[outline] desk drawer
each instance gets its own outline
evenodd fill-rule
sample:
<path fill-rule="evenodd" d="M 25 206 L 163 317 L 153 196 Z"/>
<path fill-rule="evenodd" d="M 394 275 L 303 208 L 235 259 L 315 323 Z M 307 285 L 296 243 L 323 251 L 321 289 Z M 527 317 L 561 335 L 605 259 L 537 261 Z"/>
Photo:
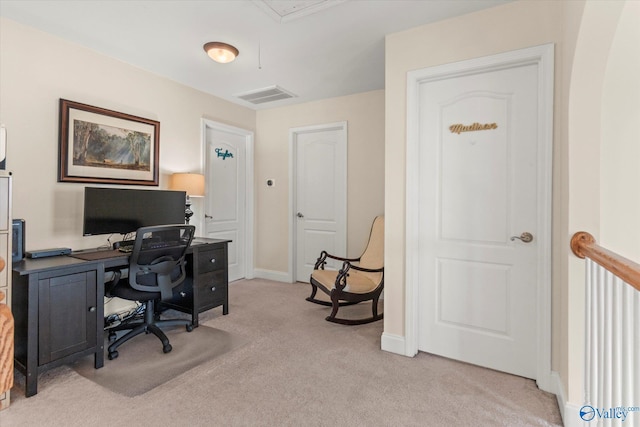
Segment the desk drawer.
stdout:
<path fill-rule="evenodd" d="M 228 296 L 228 285 L 226 279 L 226 271 L 222 270 L 223 271 L 209 273 L 201 276 L 197 287 L 198 291 L 198 309 L 208 308 L 207 307 L 219 305 L 219 303 L 226 303 Z"/>
<path fill-rule="evenodd" d="M 226 265 L 226 252 L 224 247 L 205 251 L 198 252 L 197 259 L 198 270 L 199 274 L 220 270 L 224 269 Z"/>

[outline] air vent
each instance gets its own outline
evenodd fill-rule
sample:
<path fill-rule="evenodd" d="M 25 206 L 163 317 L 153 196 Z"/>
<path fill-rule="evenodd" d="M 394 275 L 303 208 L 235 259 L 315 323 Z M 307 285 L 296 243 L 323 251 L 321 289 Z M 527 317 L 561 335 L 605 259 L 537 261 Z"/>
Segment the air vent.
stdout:
<path fill-rule="evenodd" d="M 251 103 L 254 104 L 261 104 L 295 97 L 297 96 L 283 89 L 278 86 L 271 86 L 269 87 L 250 91 L 235 95 L 236 97 Z"/>

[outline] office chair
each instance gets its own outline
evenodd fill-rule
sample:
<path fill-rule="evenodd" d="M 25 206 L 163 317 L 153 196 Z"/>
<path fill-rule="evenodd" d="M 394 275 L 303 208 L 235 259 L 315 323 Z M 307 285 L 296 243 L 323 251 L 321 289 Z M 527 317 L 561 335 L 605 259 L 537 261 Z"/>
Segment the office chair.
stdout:
<path fill-rule="evenodd" d="M 128 320 L 110 329 L 109 336 L 108 358 L 112 360 L 118 357 L 118 347 L 141 333 L 153 333 L 162 341 L 164 354 L 169 352 L 173 349 L 167 337 L 159 327 L 164 326 L 173 326 L 184 325 L 189 333 L 194 329 L 191 321 L 183 319 L 160 320 L 155 311 L 155 301 L 170 299 L 173 294 L 173 289 L 183 283 L 186 277 L 185 263 L 185 254 L 193 238 L 195 227 L 191 225 L 165 225 L 138 228 L 129 262 L 129 271 L 128 278 L 122 279 L 120 270 L 115 272 L 113 280 L 107 284 L 107 295 L 134 301 L 144 302 L 144 318 Z M 116 331 L 128 330 L 130 331 L 116 340 Z"/>

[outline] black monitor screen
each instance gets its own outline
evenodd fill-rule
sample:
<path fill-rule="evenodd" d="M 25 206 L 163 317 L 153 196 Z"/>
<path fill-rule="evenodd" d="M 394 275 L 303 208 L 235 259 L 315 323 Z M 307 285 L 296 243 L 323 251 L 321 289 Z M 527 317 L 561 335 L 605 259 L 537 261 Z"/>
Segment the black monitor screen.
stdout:
<path fill-rule="evenodd" d="M 186 193 L 182 191 L 123 189 L 122 189 L 85 187 L 84 200 L 84 209 L 83 232 L 84 236 L 117 233 L 124 234 L 136 231 L 139 227 L 169 224 L 183 224 L 185 220 L 185 207 Z"/>

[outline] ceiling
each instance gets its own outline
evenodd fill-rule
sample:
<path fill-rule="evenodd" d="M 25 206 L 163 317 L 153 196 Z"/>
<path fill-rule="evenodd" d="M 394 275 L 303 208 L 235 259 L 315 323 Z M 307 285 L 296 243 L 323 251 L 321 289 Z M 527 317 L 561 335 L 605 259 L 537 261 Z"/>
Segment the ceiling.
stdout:
<path fill-rule="evenodd" d="M 511 0 L 256 0 L 176 1 L 56 0 L 0 0 L 0 16 L 31 26 L 199 90 L 253 109 L 270 108 L 380 89 L 384 88 L 384 39 L 387 34 L 506 3 Z M 220 65 L 208 58 L 202 47 L 208 41 L 220 41 L 234 45 L 241 52 L 234 62 Z M 255 104 L 237 97 L 248 92 L 275 86 L 296 96 L 287 99 Z"/>

